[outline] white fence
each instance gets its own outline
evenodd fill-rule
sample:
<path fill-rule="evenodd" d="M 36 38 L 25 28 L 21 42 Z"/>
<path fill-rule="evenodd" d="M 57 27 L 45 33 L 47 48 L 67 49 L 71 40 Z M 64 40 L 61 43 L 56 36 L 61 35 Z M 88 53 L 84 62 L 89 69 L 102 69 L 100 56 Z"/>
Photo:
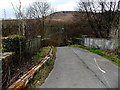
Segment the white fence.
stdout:
<path fill-rule="evenodd" d="M 94 47 L 102 49 L 116 49 L 118 47 L 118 43 L 117 40 L 108 39 L 100 38 L 84 38 L 84 44 L 85 46 Z"/>

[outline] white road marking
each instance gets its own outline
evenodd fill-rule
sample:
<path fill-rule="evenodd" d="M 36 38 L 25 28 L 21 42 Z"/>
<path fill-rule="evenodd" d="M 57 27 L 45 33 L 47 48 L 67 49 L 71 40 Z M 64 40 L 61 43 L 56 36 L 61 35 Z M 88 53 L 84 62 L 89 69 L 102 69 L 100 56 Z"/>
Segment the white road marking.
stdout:
<path fill-rule="evenodd" d="M 105 77 L 104 73 L 105 75 L 106 72 L 102 69 L 100 68 L 96 60 L 96 58 L 94 58 L 96 64 L 99 70 L 101 71 L 104 78 L 110 89 L 110 87 L 111 87 L 109 83 Z"/>
<path fill-rule="evenodd" d="M 106 73 L 103 69 L 100 68 L 96 60 L 96 58 L 94 58 L 96 64 L 98 68 L 101 72 Z"/>
<path fill-rule="evenodd" d="M 105 75 L 106 72 L 102 69 L 100 67 L 97 62 L 96 58 L 94 58 L 95 63 L 96 65 L 95 66 L 101 71 L 105 81 L 106 81 L 107 84 L 109 88 L 111 87 L 109 83 L 105 77 L 104 73 Z M 74 53 L 78 54 L 76 53 L 78 52 L 72 49 Z"/>

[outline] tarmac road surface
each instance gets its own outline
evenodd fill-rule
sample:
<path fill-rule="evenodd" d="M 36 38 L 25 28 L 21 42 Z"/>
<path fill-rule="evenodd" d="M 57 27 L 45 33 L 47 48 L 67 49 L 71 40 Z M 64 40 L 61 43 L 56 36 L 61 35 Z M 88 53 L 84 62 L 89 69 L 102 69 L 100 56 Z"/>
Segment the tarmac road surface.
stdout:
<path fill-rule="evenodd" d="M 37 86 L 37 88 L 107 88 L 118 88 L 118 67 L 112 63 L 108 60 L 98 55 L 92 53 L 85 50 L 80 49 L 76 48 L 68 47 L 58 47 L 57 49 L 57 53 L 56 58 L 55 65 L 53 69 L 49 75 L 47 79 L 46 79 L 44 84 L 40 86 Z"/>

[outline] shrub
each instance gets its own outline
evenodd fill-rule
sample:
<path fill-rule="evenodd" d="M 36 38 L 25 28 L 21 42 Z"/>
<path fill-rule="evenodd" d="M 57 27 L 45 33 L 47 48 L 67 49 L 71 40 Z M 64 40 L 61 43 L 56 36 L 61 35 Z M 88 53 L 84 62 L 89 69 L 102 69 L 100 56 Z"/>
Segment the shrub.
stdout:
<path fill-rule="evenodd" d="M 21 53 L 20 52 L 20 47 L 22 52 L 25 50 L 25 44 L 26 40 L 24 36 L 16 35 L 12 35 L 10 36 L 9 36 L 5 39 L 3 39 L 3 51 L 6 52 L 15 52 L 17 54 Z"/>

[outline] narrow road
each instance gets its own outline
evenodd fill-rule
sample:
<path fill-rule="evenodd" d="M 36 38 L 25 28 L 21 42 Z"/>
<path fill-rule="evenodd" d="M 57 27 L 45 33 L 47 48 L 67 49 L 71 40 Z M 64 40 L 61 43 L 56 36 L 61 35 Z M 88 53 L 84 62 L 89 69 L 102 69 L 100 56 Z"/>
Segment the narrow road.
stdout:
<path fill-rule="evenodd" d="M 80 49 L 76 48 L 68 47 L 61 47 L 57 48 L 57 54 L 54 68 L 48 77 L 45 81 L 45 82 L 42 86 L 38 86 L 38 88 L 118 88 L 118 67 L 110 62 L 110 61 L 98 55 L 92 53 L 85 50 Z"/>

